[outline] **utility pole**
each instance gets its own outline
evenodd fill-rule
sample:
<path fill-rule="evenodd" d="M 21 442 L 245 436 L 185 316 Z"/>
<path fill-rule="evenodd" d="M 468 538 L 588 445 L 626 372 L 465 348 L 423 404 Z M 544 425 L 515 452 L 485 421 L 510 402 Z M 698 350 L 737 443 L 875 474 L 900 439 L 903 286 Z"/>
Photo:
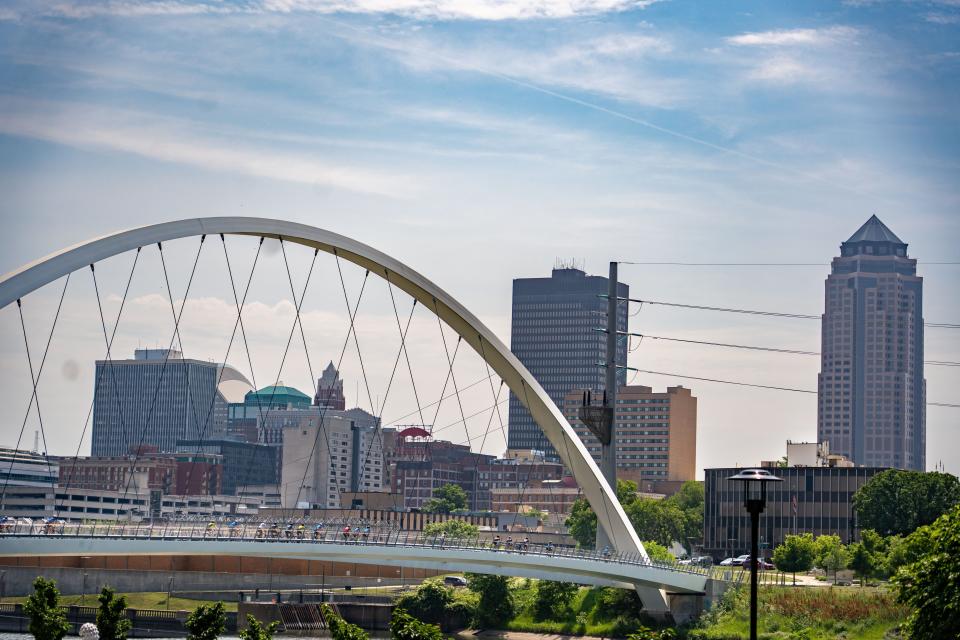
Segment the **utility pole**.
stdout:
<path fill-rule="evenodd" d="M 601 446 L 600 470 L 615 494 L 617 485 L 616 468 L 615 414 L 618 370 L 616 358 L 618 337 L 617 318 L 618 304 L 618 262 L 610 262 L 609 271 L 607 306 L 607 343 L 606 356 L 604 364 L 606 368 L 605 387 L 602 406 L 592 406 L 589 400 L 589 396 L 585 396 L 583 405 L 578 412 L 578 417 L 599 441 Z M 608 547 L 615 551 L 616 546 L 604 530 L 599 511 L 596 544 L 598 550 Z"/>

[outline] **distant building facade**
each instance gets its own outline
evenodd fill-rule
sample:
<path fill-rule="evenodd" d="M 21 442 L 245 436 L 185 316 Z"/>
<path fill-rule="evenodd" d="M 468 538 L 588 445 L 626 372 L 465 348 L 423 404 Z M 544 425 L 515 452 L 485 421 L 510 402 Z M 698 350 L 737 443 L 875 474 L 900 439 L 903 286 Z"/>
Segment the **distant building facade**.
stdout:
<path fill-rule="evenodd" d="M 573 268 L 555 268 L 550 278 L 526 278 L 513 280 L 511 332 L 511 350 L 542 386 L 557 406 L 561 406 L 565 395 L 572 389 L 590 389 L 600 395 L 605 387 L 605 369 L 597 364 L 606 358 L 606 334 L 594 330 L 605 325 L 607 302 L 608 279 L 600 276 L 588 276 L 584 271 Z M 519 399 L 511 393 L 509 406 L 508 449 L 544 450 L 548 458 L 556 458 L 556 452 Z M 627 305 L 618 305 L 617 330 L 627 331 Z M 618 365 L 626 365 L 626 342 L 620 340 L 616 357 Z M 617 288 L 619 297 L 629 297 L 629 286 L 621 283 Z M 617 376 L 619 385 L 625 384 L 625 370 Z"/>
<path fill-rule="evenodd" d="M 316 406 L 337 410 L 345 410 L 345 398 L 343 390 L 343 383 L 335 366 L 330 362 L 323 372 L 321 377 L 317 382 L 317 389 L 314 401 Z"/>
<path fill-rule="evenodd" d="M 61 487 L 79 490 L 90 490 L 124 492 L 134 492 L 158 490 L 164 493 L 172 493 L 176 487 L 177 463 L 173 456 L 149 453 L 138 456 L 68 457 L 60 461 L 59 483 Z"/>
<path fill-rule="evenodd" d="M 359 424 L 345 416 L 325 414 L 321 417 L 321 412 L 314 407 L 315 414 L 300 417 L 299 422 L 284 429 L 283 438 L 281 477 L 282 504 L 286 508 L 294 508 L 303 503 L 306 508 L 341 508 L 341 492 L 382 491 L 384 486 L 382 440 L 377 428 Z"/>
<path fill-rule="evenodd" d="M 615 414 L 616 428 L 617 474 L 619 478 L 636 482 L 641 491 L 661 491 L 660 483 L 669 482 L 680 483 L 695 479 L 696 468 L 697 398 L 692 395 L 691 390 L 682 386 L 668 387 L 665 392 L 654 392 L 650 386 L 631 385 L 618 388 Z M 595 460 L 599 463 L 601 452 L 600 442 L 578 418 L 578 410 L 584 400 L 584 390 L 571 390 L 563 399 L 563 412 Z M 594 392 L 591 397 L 592 404 L 600 404 L 601 400 Z"/>
<path fill-rule="evenodd" d="M 59 476 L 59 465 L 56 460 L 40 453 L 3 447 L 0 450 L 0 487 L 49 487 L 57 483 Z"/>
<path fill-rule="evenodd" d="M 137 349 L 132 360 L 104 360 L 96 362 L 91 452 L 93 456 L 123 456 L 142 445 L 154 445 L 162 452 L 174 452 L 177 440 L 220 437 L 226 429 L 228 397 L 235 390 L 237 381 L 246 379 L 234 369 L 214 363 L 183 358 L 179 351 L 171 349 Z M 222 382 L 229 391 L 225 393 L 218 387 Z"/>
<path fill-rule="evenodd" d="M 786 535 L 797 533 L 811 533 L 815 535 L 838 535 L 845 544 L 859 540 L 860 533 L 852 503 L 853 494 L 874 476 L 887 469 L 879 467 L 786 467 L 771 470 L 784 481 L 768 484 L 766 508 L 760 516 L 759 534 L 768 551 L 783 542 Z M 734 556 L 750 552 L 750 517 L 744 509 L 742 484 L 727 479 L 740 472 L 740 468 L 712 468 L 705 471 L 704 551 L 718 558 L 722 556 Z"/>
<path fill-rule="evenodd" d="M 924 327 L 922 309 L 923 282 L 916 274 L 916 260 L 907 256 L 907 245 L 873 215 L 853 236 L 841 245 L 841 255 L 833 260 L 831 273 L 825 283 L 825 309 L 822 319 L 821 371 L 818 380 L 818 441 L 829 441 L 833 451 L 847 456 L 857 464 L 920 470 L 925 470 L 925 430 Z"/>
<path fill-rule="evenodd" d="M 202 441 L 184 440 L 177 443 L 178 454 L 198 453 L 218 456 L 222 462 L 221 493 L 225 495 L 238 495 L 242 488 L 252 486 L 276 486 L 279 481 L 279 448 L 275 446 L 231 440 L 206 440 Z"/>

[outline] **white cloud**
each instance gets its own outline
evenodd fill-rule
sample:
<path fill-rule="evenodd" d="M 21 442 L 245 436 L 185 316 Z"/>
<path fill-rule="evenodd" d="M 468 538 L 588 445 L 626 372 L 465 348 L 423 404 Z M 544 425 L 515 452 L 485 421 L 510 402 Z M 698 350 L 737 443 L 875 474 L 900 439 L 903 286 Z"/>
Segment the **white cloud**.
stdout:
<path fill-rule="evenodd" d="M 931 23 L 945 25 L 960 23 L 960 15 L 954 14 L 949 14 L 934 12 L 932 12 L 925 15 L 925 20 Z"/>
<path fill-rule="evenodd" d="M 129 153 L 157 160 L 194 166 L 209 170 L 229 172 L 282 181 L 339 188 L 355 192 L 402 198 L 410 197 L 416 193 L 418 187 L 412 177 L 352 166 L 339 165 L 315 154 L 262 148 L 244 142 L 206 137 L 191 129 L 189 124 L 144 113 L 90 107 L 78 104 L 62 104 L 0 98 L 0 109 L 5 115 L 0 121 L 0 132 L 10 135 L 33 138 L 84 149 L 97 149 Z"/>
<path fill-rule="evenodd" d="M 819 29 L 806 28 L 787 30 L 776 30 L 760 32 L 747 33 L 727 38 L 727 43 L 738 46 L 755 46 L 778 47 L 801 46 L 817 46 L 832 45 L 851 40 L 859 33 L 856 29 L 844 26 L 835 26 Z"/>
<path fill-rule="evenodd" d="M 496 21 L 506 20 L 557 19 L 615 13 L 644 8 L 660 0 L 515 0 L 511 1 L 491 0 L 461 0 L 454 2 L 445 2 L 438 0 L 266 0 L 229 5 L 218 2 L 201 2 L 191 3 L 174 0 L 144 1 L 130 0 L 99 3 L 83 2 L 61 2 L 38 9 L 29 9 L 24 13 L 56 15 L 78 19 L 82 19 L 105 15 L 123 17 L 174 16 L 210 14 L 278 13 L 359 14 L 390 14 L 422 19 Z"/>

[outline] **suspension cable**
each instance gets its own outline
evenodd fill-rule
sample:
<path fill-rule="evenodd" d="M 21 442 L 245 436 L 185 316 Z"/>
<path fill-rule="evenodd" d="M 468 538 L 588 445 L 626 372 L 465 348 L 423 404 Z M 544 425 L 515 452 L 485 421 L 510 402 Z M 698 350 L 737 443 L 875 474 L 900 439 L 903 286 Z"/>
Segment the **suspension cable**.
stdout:
<path fill-rule="evenodd" d="M 154 391 L 154 395 L 143 426 L 134 458 L 131 463 L 125 488 L 123 494 L 123 500 L 127 496 L 134 477 L 134 469 L 141 456 L 145 437 L 156 407 L 160 389 L 167 366 L 169 358 L 186 305 L 206 236 L 204 233 L 201 238 L 191 270 L 181 307 L 176 317 L 174 329 L 168 348 L 165 355 Z M 157 242 L 158 251 L 163 251 L 162 244 Z"/>
<path fill-rule="evenodd" d="M 337 363 L 336 369 L 339 371 L 354 328 L 355 317 L 361 303 L 369 277 L 369 270 L 366 270 L 364 277 L 355 305 L 351 308 L 349 300 L 346 301 L 348 312 L 349 323 L 346 334 Z M 308 473 L 315 454 L 321 431 L 322 430 L 318 429 L 309 453 L 303 476 L 298 489 L 297 502 L 298 502 Z M 322 424 L 324 422 L 329 405 L 325 404 L 321 409 L 319 419 Z M 339 274 L 341 271 L 339 265 L 339 257 L 336 249 L 334 249 L 334 254 L 338 269 Z M 326 479 L 329 494 L 329 476 Z M 331 454 L 328 443 L 328 455 Z"/>
<path fill-rule="evenodd" d="M 13 466 L 16 461 L 26 424 L 29 418 L 30 411 L 35 401 L 37 406 L 37 413 L 44 439 L 44 453 L 52 485 L 56 482 L 53 477 L 45 435 L 42 424 L 37 387 L 44 367 L 70 279 L 71 274 L 67 274 L 58 304 L 54 319 L 49 333 L 39 367 L 35 379 L 32 364 L 23 317 L 21 299 L 16 300 L 20 318 L 31 377 L 32 392 L 13 453 L 8 472 L 4 480 L 3 490 L 0 494 L 0 503 L 4 499 L 10 477 L 13 470 Z"/>
<path fill-rule="evenodd" d="M 75 474 L 83 439 L 91 421 L 95 401 L 92 399 L 71 464 L 71 470 L 68 477 L 64 493 L 64 499 L 56 503 L 55 515 L 58 516 L 74 479 Z M 138 247 L 134 258 L 114 325 L 109 339 L 107 343 L 107 354 L 109 354 L 113 344 L 129 292 L 135 270 L 138 263 L 141 248 Z M 102 369 L 95 383 L 95 389 L 99 386 L 103 373 Z"/>
<path fill-rule="evenodd" d="M 199 457 L 202 451 L 205 437 L 212 413 L 216 402 L 218 391 L 235 338 L 241 321 L 242 309 L 247 297 L 258 261 L 260 251 L 259 246 L 248 278 L 243 299 L 238 306 L 238 314 L 234 324 L 222 363 L 218 368 L 217 379 L 199 438 L 195 456 Z M 180 499 L 184 500 L 190 488 L 196 463 L 195 461 L 188 461 L 187 476 Z M 223 247 L 225 255 L 228 255 L 224 234 L 219 234 Z M 232 272 L 230 272 L 231 286 L 234 286 Z M 254 466 L 252 459 L 248 469 Z"/>

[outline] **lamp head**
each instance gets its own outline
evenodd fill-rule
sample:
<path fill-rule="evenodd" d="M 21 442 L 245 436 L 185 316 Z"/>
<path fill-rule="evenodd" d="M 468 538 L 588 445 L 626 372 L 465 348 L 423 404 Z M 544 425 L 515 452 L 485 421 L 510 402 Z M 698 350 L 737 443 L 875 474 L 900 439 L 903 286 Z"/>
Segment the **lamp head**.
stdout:
<path fill-rule="evenodd" d="M 737 474 L 727 479 L 743 483 L 745 505 L 752 501 L 760 501 L 761 504 L 766 501 L 766 484 L 773 482 L 782 482 L 782 479 L 774 475 L 767 470 L 754 468 L 742 470 Z"/>

